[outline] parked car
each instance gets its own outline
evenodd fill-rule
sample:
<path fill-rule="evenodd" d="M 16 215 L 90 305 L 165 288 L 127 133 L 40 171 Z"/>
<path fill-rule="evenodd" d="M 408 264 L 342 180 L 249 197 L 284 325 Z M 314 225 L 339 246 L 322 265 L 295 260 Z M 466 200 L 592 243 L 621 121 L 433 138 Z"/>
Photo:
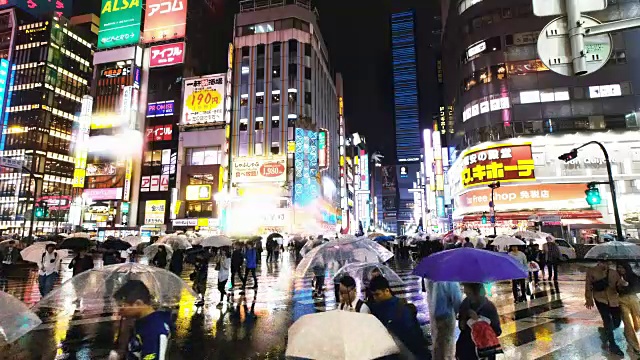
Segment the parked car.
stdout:
<path fill-rule="evenodd" d="M 563 261 L 572 260 L 577 258 L 575 249 L 572 245 L 565 240 L 559 238 L 555 238 L 554 240 L 558 246 L 560 250 L 561 256 Z M 535 243 L 539 245 L 540 249 L 543 249 L 544 244 L 547 242 L 545 239 L 535 239 Z"/>

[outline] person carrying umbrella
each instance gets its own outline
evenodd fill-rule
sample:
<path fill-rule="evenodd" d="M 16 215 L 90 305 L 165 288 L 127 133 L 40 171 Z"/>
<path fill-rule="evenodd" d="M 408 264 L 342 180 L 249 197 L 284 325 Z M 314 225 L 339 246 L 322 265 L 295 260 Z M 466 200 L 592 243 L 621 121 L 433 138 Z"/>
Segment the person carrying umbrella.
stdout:
<path fill-rule="evenodd" d="M 87 254 L 85 249 L 83 249 L 78 251 L 78 253 L 71 261 L 68 268 L 72 270 L 73 277 L 83 272 L 94 268 L 93 258 Z"/>
<path fill-rule="evenodd" d="M 152 264 L 155 266 L 162 268 L 166 268 L 167 264 L 167 260 L 168 254 L 166 249 L 164 245 L 160 245 L 156 254 L 152 260 Z"/>
<path fill-rule="evenodd" d="M 55 250 L 55 244 L 47 244 L 44 252 L 42 255 L 39 265 L 39 289 L 40 293 L 43 297 L 49 293 L 53 289 L 55 282 L 58 278 L 61 258 Z"/>
<path fill-rule="evenodd" d="M 483 318 L 488 321 L 491 329 L 496 337 L 502 333 L 499 316 L 495 305 L 487 298 L 482 283 L 462 283 L 466 297 L 462 302 L 458 313 L 460 334 L 456 343 L 456 358 L 461 359 L 470 360 L 479 359 L 478 352 L 481 348 L 481 344 L 476 344 L 472 335 L 472 326 L 468 322 L 476 322 Z M 482 359 L 495 360 L 495 354 L 501 352 L 499 345 L 492 351 L 482 352 Z"/>
<path fill-rule="evenodd" d="M 257 260 L 257 253 L 253 243 L 249 243 L 245 253 L 246 266 L 244 275 L 243 284 L 243 292 L 246 288 L 246 284 L 248 279 L 249 272 L 251 272 L 253 279 L 254 284 L 253 288 L 256 289 L 258 288 L 258 283 L 256 274 Z"/>
<path fill-rule="evenodd" d="M 244 259 L 242 251 L 242 244 L 236 243 L 233 250 L 231 257 L 231 287 L 233 288 L 235 285 L 235 278 L 236 274 L 237 274 L 241 282 L 244 282 L 242 274 L 242 270 L 241 270 Z"/>
<path fill-rule="evenodd" d="M 364 301 L 358 298 L 355 279 L 348 275 L 344 275 L 340 280 L 340 303 L 338 309 L 341 310 L 368 314 L 371 312 L 369 308 Z"/>
<path fill-rule="evenodd" d="M 155 310 L 152 304 L 152 297 L 149 289 L 141 280 L 130 280 L 117 290 L 114 296 L 119 305 L 119 312 L 122 317 L 136 319 L 133 330 L 127 348 L 127 352 L 126 356 L 122 357 L 115 351 L 111 351 L 109 360 L 126 359 L 155 359 L 160 360 L 165 359 L 168 349 L 171 336 L 171 331 L 174 327 L 171 317 L 171 313 L 164 311 Z"/>
<path fill-rule="evenodd" d="M 231 259 L 227 249 L 223 248 L 224 249 L 220 249 L 219 253 L 216 259 L 216 269 L 218 272 L 218 289 L 220 293 L 220 301 L 217 305 L 218 308 L 222 307 L 223 305 L 224 296 L 226 295 L 225 287 L 229 277 L 230 273 L 231 263 Z M 231 302 L 232 300 L 233 290 L 230 295 L 227 296 L 228 301 Z"/>
<path fill-rule="evenodd" d="M 206 292 L 206 287 L 208 275 L 209 260 L 210 258 L 208 251 L 204 251 L 198 253 L 195 258 L 194 265 L 194 272 L 190 276 L 191 280 L 193 280 L 193 290 L 197 293 L 198 297 L 195 304 L 197 306 L 203 306 L 205 302 L 204 301 L 204 296 Z"/>
<path fill-rule="evenodd" d="M 526 296 L 527 292 L 525 279 L 513 279 L 512 282 L 512 290 L 515 303 L 522 302 L 526 302 Z M 510 248 L 509 255 L 515 259 L 519 264 L 528 269 L 528 262 L 526 256 L 523 252 L 519 251 L 518 246 L 512 245 Z"/>
<path fill-rule="evenodd" d="M 637 332 L 640 328 L 640 303 L 636 294 L 640 291 L 640 279 L 633 271 L 629 263 L 625 261 L 620 261 L 617 266 L 617 273 L 629 284 L 618 289 L 619 297 L 619 301 L 622 317 L 622 321 L 624 325 L 624 335 L 629 345 L 636 355 L 640 355 L 640 344 L 638 339 Z"/>
<path fill-rule="evenodd" d="M 174 252 L 171 258 L 169 266 L 169 271 L 170 271 L 180 277 L 183 270 L 184 254 L 184 250 L 179 248 L 174 251 Z"/>
<path fill-rule="evenodd" d="M 620 326 L 621 320 L 621 311 L 620 307 L 618 289 L 623 288 L 629 285 L 616 271 L 610 271 L 610 264 L 605 260 L 601 259 L 596 266 L 588 269 L 586 273 L 585 288 L 585 305 L 587 309 L 592 309 L 595 305 L 603 321 L 604 330 L 608 344 L 610 352 L 619 356 L 624 356 L 624 354 L 615 341 L 613 330 Z"/>

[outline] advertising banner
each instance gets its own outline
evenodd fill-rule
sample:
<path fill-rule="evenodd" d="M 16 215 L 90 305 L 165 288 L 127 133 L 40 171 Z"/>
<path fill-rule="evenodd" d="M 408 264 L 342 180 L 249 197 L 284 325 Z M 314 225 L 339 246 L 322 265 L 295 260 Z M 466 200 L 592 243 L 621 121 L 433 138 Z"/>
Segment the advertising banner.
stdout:
<path fill-rule="evenodd" d="M 182 119 L 181 121 L 183 125 L 194 125 L 212 123 L 224 123 L 224 106 L 225 82 L 226 74 L 216 74 L 214 75 L 207 75 L 202 77 L 185 79 L 183 92 L 184 102 L 182 109 Z"/>
<path fill-rule="evenodd" d="M 533 210 L 537 209 L 554 210 L 568 210 L 589 208 L 585 198 L 586 184 L 529 184 L 527 185 L 517 185 L 501 187 L 495 190 L 494 195 L 495 208 L 497 211 L 518 210 Z M 487 188 L 482 188 L 469 191 L 454 198 L 455 210 L 457 214 L 464 214 L 489 210 L 489 203 L 491 200 L 491 189 Z"/>
<path fill-rule="evenodd" d="M 140 36 L 141 12 L 142 11 L 141 0 L 103 0 L 102 3 L 100 18 L 100 28 L 98 36 L 98 48 L 102 49 L 133 44 L 138 44 Z"/>
<path fill-rule="evenodd" d="M 262 158 L 235 158 L 232 164 L 232 169 L 233 181 L 242 183 L 257 182 L 277 182 L 286 181 L 287 176 L 286 171 L 286 159 L 283 155 L 282 157 Z"/>
<path fill-rule="evenodd" d="M 52 195 L 54 196 L 44 196 L 37 198 L 37 203 L 42 201 L 46 202 L 50 210 L 68 210 L 71 206 L 71 201 L 72 197 L 68 195 L 64 195 L 58 196 Z"/>
<path fill-rule="evenodd" d="M 67 16 L 71 14 L 73 6 L 73 0 L 0 0 L 0 8 L 3 8 L 11 6 L 16 6 L 32 15 L 39 17 L 43 15 L 50 15 L 51 12 L 54 12 L 56 16 L 60 17 L 63 16 Z M 83 0 L 75 0 L 79 2 Z"/>
<path fill-rule="evenodd" d="M 145 138 L 147 142 L 162 141 L 167 141 L 172 140 L 172 124 L 167 124 L 165 125 L 160 125 L 152 127 L 147 127 L 145 130 Z"/>
<path fill-rule="evenodd" d="M 102 188 L 98 189 L 84 189 L 83 196 L 94 201 L 101 200 L 119 200 L 122 198 L 123 188 Z"/>
<path fill-rule="evenodd" d="M 212 194 L 212 186 L 207 184 L 203 185 L 188 185 L 186 188 L 186 193 L 185 200 L 190 201 L 207 201 L 211 200 Z"/>
<path fill-rule="evenodd" d="M 534 165 L 531 148 L 531 144 L 525 144 L 521 145 L 498 145 L 483 149 L 465 153 L 462 162 L 462 173 L 461 175 L 463 186 L 468 187 L 477 185 L 488 184 L 495 181 L 506 182 L 531 181 L 535 180 Z"/>
<path fill-rule="evenodd" d="M 148 43 L 171 40 L 184 37 L 186 32 L 187 0 L 147 0 L 146 5 L 145 18 L 143 34 L 143 42 Z"/>
<path fill-rule="evenodd" d="M 86 171 L 86 176 L 111 176 L 116 174 L 117 167 L 115 163 L 103 163 L 99 164 L 87 164 Z"/>
<path fill-rule="evenodd" d="M 184 56 L 185 42 L 179 42 L 177 43 L 167 44 L 152 46 L 150 50 L 150 68 L 174 65 L 176 64 L 180 64 L 184 62 Z"/>
<path fill-rule="evenodd" d="M 147 104 L 147 108 L 146 117 L 158 117 L 169 116 L 174 114 L 174 103 L 173 99 L 168 101 L 164 101 L 149 103 Z"/>
<path fill-rule="evenodd" d="M 145 202 L 145 207 L 144 224 L 147 225 L 160 224 L 164 224 L 164 220 L 166 207 L 166 200 L 150 200 Z"/>
<path fill-rule="evenodd" d="M 382 189 L 384 194 L 391 194 L 396 195 L 396 173 L 395 166 L 391 165 L 391 166 L 381 166 L 382 184 Z"/>

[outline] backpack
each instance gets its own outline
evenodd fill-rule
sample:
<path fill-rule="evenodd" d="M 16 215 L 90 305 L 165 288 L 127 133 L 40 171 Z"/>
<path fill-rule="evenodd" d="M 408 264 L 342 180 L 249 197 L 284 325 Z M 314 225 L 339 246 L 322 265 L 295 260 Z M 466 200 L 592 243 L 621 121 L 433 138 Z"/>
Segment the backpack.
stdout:
<path fill-rule="evenodd" d="M 355 308 L 355 312 L 360 314 L 362 306 L 364 305 L 364 301 L 360 299 L 358 299 Z M 345 305 L 344 304 L 340 304 L 340 310 L 344 310 Z"/>

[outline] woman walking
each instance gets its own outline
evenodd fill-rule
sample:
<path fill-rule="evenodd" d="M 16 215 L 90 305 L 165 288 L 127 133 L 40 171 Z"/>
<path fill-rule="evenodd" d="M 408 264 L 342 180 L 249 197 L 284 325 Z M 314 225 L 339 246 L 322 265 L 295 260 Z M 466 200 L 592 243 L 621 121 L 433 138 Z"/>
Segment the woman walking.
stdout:
<path fill-rule="evenodd" d="M 218 289 L 220 293 L 220 300 L 217 306 L 219 308 L 223 306 L 224 295 L 227 295 L 227 300 L 231 302 L 233 293 L 232 289 L 231 294 L 227 294 L 225 290 L 226 284 L 229 278 L 230 274 L 231 264 L 231 260 L 229 252 L 225 249 L 221 249 L 219 254 L 216 260 L 216 268 L 218 271 Z"/>
<path fill-rule="evenodd" d="M 628 262 L 620 262 L 617 266 L 617 270 L 621 278 L 628 282 L 628 286 L 618 287 L 619 303 L 622 317 L 622 321 L 624 325 L 624 334 L 629 346 L 635 353 L 635 355 L 640 355 L 640 344 L 638 339 L 637 332 L 640 328 L 640 303 L 636 294 L 640 291 L 640 279 L 633 271 Z"/>
<path fill-rule="evenodd" d="M 488 319 L 493 330 L 496 336 L 500 336 L 501 332 L 500 319 L 495 305 L 487 298 L 482 284 L 474 283 L 463 283 L 464 292 L 466 297 L 461 303 L 459 311 L 459 327 L 461 331 L 456 344 L 456 358 L 463 360 L 472 360 L 479 359 L 476 347 L 471 332 L 471 328 L 468 322 L 470 319 L 476 321 L 481 317 Z M 491 360 L 495 360 L 495 355 L 490 355 L 485 358 Z"/>

